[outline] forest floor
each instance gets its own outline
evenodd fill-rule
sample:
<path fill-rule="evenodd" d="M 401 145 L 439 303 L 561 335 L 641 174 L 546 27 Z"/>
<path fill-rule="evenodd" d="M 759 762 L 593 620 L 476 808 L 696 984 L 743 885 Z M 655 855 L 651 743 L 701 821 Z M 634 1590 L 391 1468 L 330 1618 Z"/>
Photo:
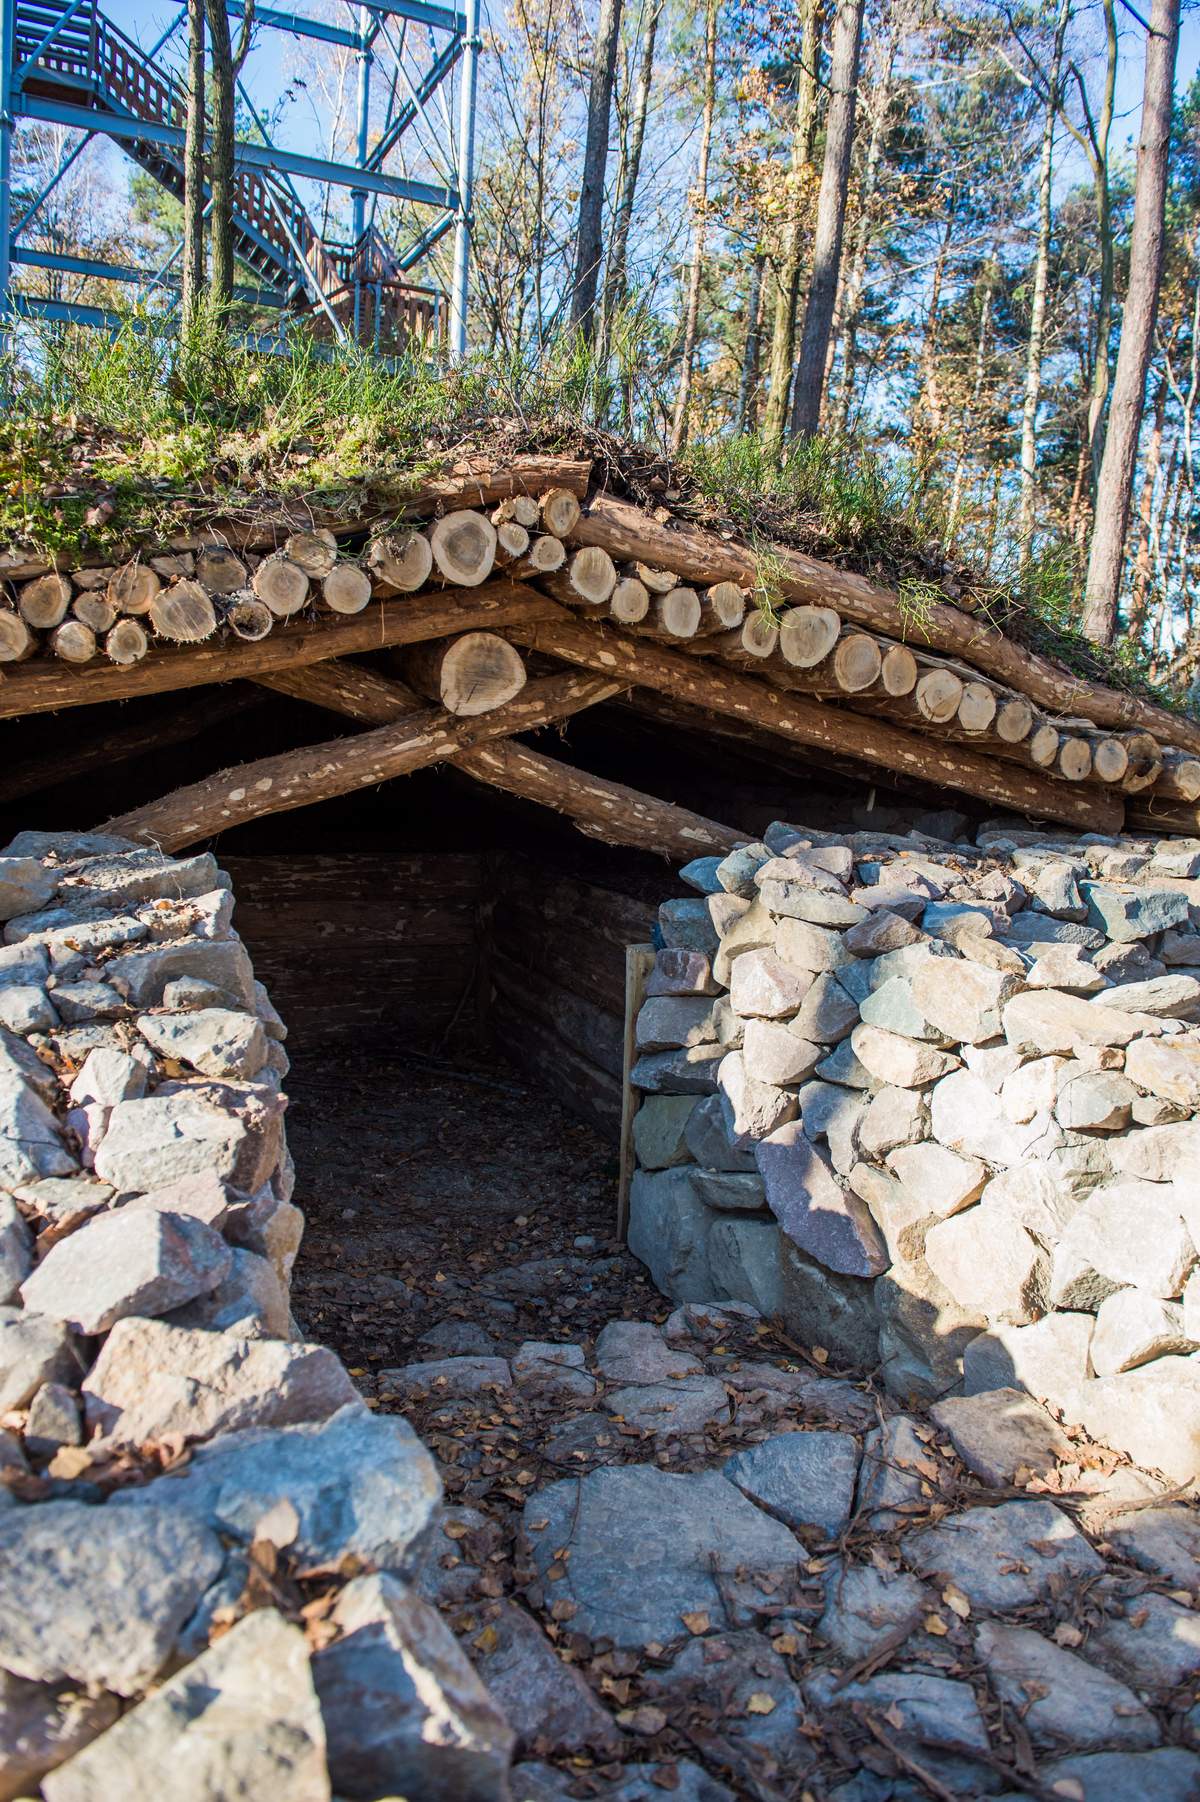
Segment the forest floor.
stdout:
<path fill-rule="evenodd" d="M 610 1801 L 901 1802 L 993 1795 L 1117 1802 L 1192 1802 L 1199 1795 L 1200 1523 L 1184 1509 L 1152 1506 L 1160 1487 L 1089 1445 L 1076 1445 L 1067 1462 L 989 1485 L 920 1408 L 902 1414 L 874 1380 L 833 1375 L 819 1349 L 795 1346 L 750 1310 L 673 1309 L 613 1234 L 617 1167 L 612 1147 L 502 1065 L 450 1050 L 444 1064 L 331 1055 L 300 1061 L 290 1077 L 289 1131 L 307 1229 L 292 1288 L 302 1330 L 340 1353 L 371 1407 L 405 1414 L 438 1461 L 448 1505 L 422 1590 L 439 1608 L 519 1736 L 513 1802 L 593 1797 Z M 764 1487 L 748 1520 L 796 1533 L 789 1568 L 767 1570 L 731 1517 L 728 1561 L 701 1573 L 676 1567 L 701 1492 L 733 1454 L 777 1452 L 813 1452 L 805 1525 L 789 1513 L 789 1494 Z M 655 1609 L 664 1590 L 673 1631 L 620 1636 L 621 1607 Z M 725 1508 L 746 1506 L 729 1483 Z"/>

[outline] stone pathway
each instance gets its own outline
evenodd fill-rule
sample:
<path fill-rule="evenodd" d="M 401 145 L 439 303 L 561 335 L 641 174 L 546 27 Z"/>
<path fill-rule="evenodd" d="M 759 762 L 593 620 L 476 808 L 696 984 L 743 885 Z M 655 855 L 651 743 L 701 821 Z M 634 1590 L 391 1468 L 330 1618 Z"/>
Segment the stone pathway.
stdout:
<path fill-rule="evenodd" d="M 612 1155 L 592 1134 L 498 1069 L 467 1085 L 429 1070 L 332 1067 L 292 1072 L 289 1126 L 309 1228 L 292 1295 L 306 1333 L 339 1349 L 377 1414 L 404 1414 L 435 1456 L 447 1493 L 438 1546 L 420 1580 L 518 1735 L 515 1802 L 576 1798 L 861 1802 L 976 1796 L 1084 1798 L 1084 1802 L 1196 1802 L 1200 1786 L 1200 1514 L 1149 1477 L 1069 1432 L 1017 1391 L 942 1401 L 927 1414 L 905 1413 L 877 1385 L 833 1372 L 822 1347 L 789 1342 L 746 1306 L 665 1303 L 611 1234 Z M 378 1114 L 382 1090 L 394 1096 L 394 1113 Z"/>

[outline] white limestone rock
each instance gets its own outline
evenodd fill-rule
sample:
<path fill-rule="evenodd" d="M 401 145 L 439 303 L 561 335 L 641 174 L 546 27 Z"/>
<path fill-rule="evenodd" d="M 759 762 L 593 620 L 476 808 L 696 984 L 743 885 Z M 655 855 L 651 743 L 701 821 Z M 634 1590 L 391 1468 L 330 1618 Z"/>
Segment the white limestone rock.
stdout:
<path fill-rule="evenodd" d="M 161 1315 L 214 1288 L 230 1273 L 232 1253 L 219 1234 L 201 1220 L 154 1210 L 125 1210 L 98 1216 L 55 1245 L 21 1287 L 25 1307 L 66 1323 L 72 1330 L 89 1336 L 104 1333 L 125 1317 Z"/>
<path fill-rule="evenodd" d="M 921 1091 L 890 1086 L 880 1088 L 871 1099 L 858 1124 L 857 1139 L 859 1148 L 866 1157 L 882 1158 L 901 1147 L 911 1147 L 923 1139 L 928 1129 L 929 1115 L 927 1098 Z"/>
<path fill-rule="evenodd" d="M 1122 1179 L 1095 1190 L 1069 1220 L 1054 1251 L 1049 1298 L 1053 1307 L 1096 1307 L 1115 1289 L 1131 1284 L 1163 1300 L 1177 1299 L 1197 1259 L 1197 1249 L 1182 1216 L 1181 1193 L 1172 1185 Z"/>
<path fill-rule="evenodd" d="M 1200 1033 L 1137 1039 L 1127 1047 L 1125 1073 L 1139 1087 L 1164 1100 L 1177 1103 L 1191 1112 L 1200 1111 Z"/>
<path fill-rule="evenodd" d="M 944 1219 L 959 1212 L 979 1197 L 988 1179 L 987 1167 L 975 1158 L 963 1157 L 932 1140 L 900 1147 L 888 1154 L 886 1161 L 889 1169 L 901 1182 L 912 1196 L 923 1204 L 928 1214 Z"/>
<path fill-rule="evenodd" d="M 1019 1224 L 997 1211 L 978 1206 L 933 1226 L 925 1238 L 925 1257 L 931 1270 L 961 1307 L 982 1312 L 990 1320 L 1003 1320 L 1025 1325 L 1042 1311 L 1049 1269 L 1045 1253 Z"/>
<path fill-rule="evenodd" d="M 205 1075 L 252 1080 L 266 1063 L 268 1042 L 262 1023 L 252 1013 L 216 1008 L 206 1008 L 192 1012 L 141 1015 L 136 1023 L 143 1038 L 159 1055 L 179 1061 Z"/>
<path fill-rule="evenodd" d="M 1138 1093 L 1129 1079 L 1115 1071 L 1084 1071 L 1074 1074 L 1063 1073 L 1054 1105 L 1054 1116 L 1063 1128 L 1077 1131 L 1120 1132 L 1130 1125 L 1132 1117 L 1132 1106 Z"/>
<path fill-rule="evenodd" d="M 261 1186 L 280 1163 L 284 1099 L 256 1087 L 211 1083 L 182 1085 L 164 1084 L 152 1096 L 120 1103 L 113 1110 L 106 1135 L 97 1155 L 96 1174 L 120 1191 L 146 1192 L 205 1171 L 249 1194 Z"/>
<path fill-rule="evenodd" d="M 1008 1001 L 1003 1008 L 1003 1028 L 1010 1045 L 1036 1055 L 1060 1054 L 1073 1055 L 1079 1045 L 1126 1046 L 1146 1028 L 1138 1017 L 1092 1000 L 1054 990 L 1029 989 Z"/>
<path fill-rule="evenodd" d="M 1165 1301 L 1140 1289 L 1130 1287 L 1113 1292 L 1099 1306 L 1091 1349 L 1092 1362 L 1097 1376 L 1105 1377 L 1138 1367 L 1158 1357 L 1174 1354 L 1186 1354 L 1198 1348 L 1186 1330 L 1183 1307 L 1178 1303 Z"/>
<path fill-rule="evenodd" d="M 1121 1450 L 1145 1470 L 1160 1471 L 1173 1484 L 1189 1484 L 1200 1475 L 1200 1362 L 1192 1357 L 1167 1356 L 1120 1374 L 1097 1378 L 1080 1389 L 1078 1409 L 1080 1421 L 1092 1436 Z"/>
<path fill-rule="evenodd" d="M 1074 1421 L 1077 1391 L 1091 1375 L 1090 1348 L 1095 1324 L 1091 1314 L 1052 1311 L 1036 1322 L 1021 1326 L 998 1322 L 970 1341 L 963 1354 L 963 1387 L 967 1396 L 999 1389 L 1019 1389 L 1059 1410 L 1068 1421 Z"/>
<path fill-rule="evenodd" d="M 781 1019 L 795 1014 L 816 979 L 811 972 L 786 963 L 770 949 L 751 950 L 737 958 L 733 966 L 730 985 L 730 1001 L 735 1011 L 744 1018 Z"/>
<path fill-rule="evenodd" d="M 871 1076 L 882 1084 L 906 1088 L 924 1088 L 934 1083 L 958 1067 L 959 1058 L 934 1047 L 861 1022 L 851 1033 L 850 1042 L 855 1055 Z"/>
<path fill-rule="evenodd" d="M 824 1046 L 797 1036 L 777 1021 L 761 1018 L 747 1020 L 742 1048 L 745 1071 L 752 1081 L 775 1087 L 787 1087 L 803 1082 L 809 1077 L 824 1054 Z M 747 960 L 738 959 L 739 967 Z"/>
<path fill-rule="evenodd" d="M 914 1002 L 927 1021 L 952 1042 L 982 1043 L 998 1035 L 1001 1030 L 1001 1013 L 1005 1004 L 1022 990 L 1023 982 L 1017 976 L 988 969 L 976 963 L 961 959 L 949 970 L 945 960 L 931 957 L 915 970 L 911 979 Z"/>
<path fill-rule="evenodd" d="M 999 1090 L 1001 1110 L 1014 1124 L 1027 1124 L 1037 1116 L 1052 1111 L 1057 1097 L 1060 1078 L 1063 1074 L 1077 1068 L 1072 1059 L 1060 1056 L 1036 1058 L 1022 1064 L 1002 1082 Z"/>
<path fill-rule="evenodd" d="M 795 1119 L 798 1109 L 796 1095 L 775 1086 L 756 1081 L 747 1073 L 743 1052 L 733 1050 L 722 1059 L 718 1074 L 718 1087 L 728 1138 L 735 1148 L 744 1149 L 765 1138 L 781 1125 Z"/>

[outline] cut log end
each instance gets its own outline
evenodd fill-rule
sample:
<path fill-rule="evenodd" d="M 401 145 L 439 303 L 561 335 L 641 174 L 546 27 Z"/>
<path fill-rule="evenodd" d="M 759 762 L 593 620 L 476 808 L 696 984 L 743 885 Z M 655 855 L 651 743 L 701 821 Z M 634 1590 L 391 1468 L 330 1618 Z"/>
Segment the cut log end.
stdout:
<path fill-rule="evenodd" d="M 428 539 L 422 532 L 410 531 L 373 539 L 367 548 L 366 563 L 375 579 L 393 593 L 415 592 L 429 579 L 433 565 L 433 553 Z"/>
<path fill-rule="evenodd" d="M 71 582 L 67 577 L 56 574 L 47 574 L 24 585 L 18 593 L 18 611 L 29 627 L 41 630 L 48 630 L 60 624 L 66 615 L 73 593 Z"/>
<path fill-rule="evenodd" d="M 696 590 L 686 586 L 677 586 L 664 595 L 654 597 L 651 606 L 651 616 L 658 630 L 668 637 L 678 639 L 688 639 L 694 637 L 701 623 L 701 602 Z"/>
<path fill-rule="evenodd" d="M 1024 744 L 1034 729 L 1034 712 L 1032 706 L 1022 697 L 1013 697 L 1002 702 L 997 710 L 994 727 L 997 736 L 1002 742 L 1012 745 Z"/>
<path fill-rule="evenodd" d="M 0 607 L 0 663 L 17 663 L 23 661 L 33 654 L 37 642 L 34 634 L 23 619 L 16 613 Z"/>
<path fill-rule="evenodd" d="M 72 606 L 72 614 L 97 634 L 103 635 L 116 623 L 117 609 L 105 595 L 98 593 L 85 593 L 77 596 Z"/>
<path fill-rule="evenodd" d="M 955 718 L 962 698 L 964 685 L 960 678 L 948 669 L 938 668 L 928 671 L 919 678 L 915 692 L 915 705 L 920 716 L 932 724 L 945 724 Z"/>
<path fill-rule="evenodd" d="M 1094 743 L 1092 757 L 1092 770 L 1096 779 L 1105 783 L 1119 783 L 1123 781 L 1129 768 L 1129 752 L 1119 737 L 1101 737 Z"/>
<path fill-rule="evenodd" d="M 337 565 L 322 579 L 322 593 L 325 605 L 334 613 L 348 615 L 359 613 L 367 606 L 371 598 L 371 584 L 369 578 L 355 563 L 347 561 Z"/>
<path fill-rule="evenodd" d="M 541 502 L 541 519 L 543 527 L 546 531 L 559 538 L 566 538 L 577 524 L 581 513 L 579 500 L 572 492 L 564 488 L 553 488 L 544 495 Z"/>
<path fill-rule="evenodd" d="M 870 635 L 850 632 L 840 638 L 833 656 L 833 678 L 839 690 L 851 694 L 861 693 L 873 686 L 881 673 L 882 656 L 878 641 Z"/>
<path fill-rule="evenodd" d="M 241 558 L 226 546 L 212 545 L 203 548 L 197 555 L 195 565 L 195 577 L 211 595 L 223 596 L 236 592 L 245 586 L 247 581 L 247 569 Z"/>
<path fill-rule="evenodd" d="M 1092 768 L 1092 747 L 1086 738 L 1070 736 L 1063 739 L 1059 749 L 1055 767 L 1060 775 L 1067 781 L 1082 782 L 1090 775 Z"/>
<path fill-rule="evenodd" d="M 145 616 L 162 587 L 162 578 L 155 568 L 136 562 L 129 562 L 116 569 L 108 583 L 107 596 L 119 613 L 138 617 Z M 194 567 L 193 561 L 189 558 L 187 568 L 167 570 L 171 574 L 191 574 Z M 180 559 L 158 559 L 162 563 L 175 564 Z"/>
<path fill-rule="evenodd" d="M 445 515 L 433 522 L 429 529 L 429 540 L 433 561 L 442 577 L 452 585 L 472 587 L 481 584 L 491 572 L 495 562 L 497 543 L 496 529 L 482 513 L 463 508 Z"/>
<path fill-rule="evenodd" d="M 617 571 L 608 553 L 597 547 L 586 547 L 573 553 L 569 558 L 564 576 L 554 589 L 568 604 L 603 605 L 608 602 L 617 584 Z"/>
<path fill-rule="evenodd" d="M 678 584 L 678 578 L 673 571 L 656 567 L 639 561 L 634 564 L 634 572 L 652 594 L 664 594 Z"/>
<path fill-rule="evenodd" d="M 911 695 L 916 686 L 919 674 L 919 667 L 913 653 L 905 645 L 895 644 L 890 646 L 883 655 L 880 675 L 881 683 L 885 693 L 894 698 L 901 698 Z"/>
<path fill-rule="evenodd" d="M 497 562 L 507 565 L 517 558 L 525 555 L 529 548 L 530 536 L 528 529 L 517 520 L 506 520 L 497 525 Z"/>
<path fill-rule="evenodd" d="M 232 599 L 226 614 L 226 624 L 236 637 L 247 642 L 257 642 L 269 636 L 275 623 L 275 617 L 268 606 L 248 590 Z"/>
<path fill-rule="evenodd" d="M 179 643 L 196 643 L 211 637 L 216 630 L 217 618 L 213 603 L 206 590 L 195 579 L 181 578 L 156 596 L 150 608 L 149 617 L 157 636 Z"/>
<path fill-rule="evenodd" d="M 628 576 L 619 580 L 610 598 L 609 611 L 612 618 L 624 624 L 638 624 L 646 619 L 650 608 L 650 595 L 645 585 L 636 577 Z"/>
<path fill-rule="evenodd" d="M 50 638 L 51 647 L 58 659 L 71 664 L 86 664 L 96 656 L 97 649 L 95 632 L 80 620 L 72 618 L 65 621 L 55 629 Z"/>
<path fill-rule="evenodd" d="M 320 580 L 329 575 L 337 561 L 337 542 L 333 533 L 325 528 L 312 531 L 297 533 L 288 537 L 283 547 L 284 555 L 301 569 L 313 580 Z"/>
<path fill-rule="evenodd" d="M 131 666 L 145 658 L 150 647 L 146 631 L 136 618 L 127 617 L 119 621 L 107 635 L 104 641 L 105 654 L 112 663 L 122 666 Z"/>
<path fill-rule="evenodd" d="M 957 709 L 958 724 L 968 733 L 979 734 L 986 732 L 992 727 L 997 713 L 997 701 L 995 693 L 987 684 L 972 681 L 965 684 Z"/>
<path fill-rule="evenodd" d="M 779 646 L 779 627 L 771 616 L 756 607 L 745 619 L 741 632 L 741 648 L 748 655 L 761 659 L 769 658 Z"/>
<path fill-rule="evenodd" d="M 1034 765 L 1040 768 L 1049 768 L 1057 758 L 1062 735 L 1047 722 L 1043 722 L 1035 728 L 1029 740 L 1029 755 Z"/>
<path fill-rule="evenodd" d="M 745 616 L 748 599 L 746 591 L 734 582 L 725 581 L 710 586 L 701 597 L 702 630 L 714 632 L 733 630 L 742 624 Z"/>
<path fill-rule="evenodd" d="M 290 617 L 305 605 L 309 592 L 309 579 L 305 571 L 280 552 L 263 560 L 253 574 L 251 585 L 256 596 L 267 605 L 276 618 Z"/>
<path fill-rule="evenodd" d="M 464 718 L 486 714 L 514 699 L 524 687 L 527 679 L 523 658 L 512 644 L 492 632 L 479 631 L 414 647 L 404 655 L 404 671 L 414 687 L 429 698 L 439 701 L 451 714 Z"/>
<path fill-rule="evenodd" d="M 785 661 L 794 668 L 813 668 L 824 661 L 837 645 L 841 630 L 841 619 L 834 609 L 818 606 L 801 606 L 788 609 L 783 615 L 780 624 L 779 648 Z"/>

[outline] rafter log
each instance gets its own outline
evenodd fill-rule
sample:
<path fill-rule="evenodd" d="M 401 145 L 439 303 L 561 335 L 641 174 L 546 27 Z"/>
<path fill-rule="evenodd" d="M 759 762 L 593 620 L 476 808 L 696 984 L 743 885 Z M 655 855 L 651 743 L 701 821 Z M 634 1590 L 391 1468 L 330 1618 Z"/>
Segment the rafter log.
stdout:
<path fill-rule="evenodd" d="M 343 656 L 428 640 L 476 629 L 495 629 L 559 615 L 558 604 L 529 588 L 501 579 L 472 590 L 445 589 L 385 602 L 353 617 L 322 617 L 311 622 L 285 624 L 265 639 L 157 649 L 133 667 L 94 667 L 78 673 L 58 664 L 22 665 L 0 682 L 0 719 L 218 683 Z"/>
<path fill-rule="evenodd" d="M 677 861 L 704 853 L 724 852 L 746 842 L 748 835 L 627 786 L 568 766 L 511 740 L 497 740 L 460 753 L 450 760 L 454 767 L 477 780 L 565 815 L 588 837 L 663 854 Z M 425 711 L 423 702 L 405 685 L 358 666 L 335 661 L 258 678 L 262 686 L 337 713 L 363 724 L 378 726 L 416 717 Z"/>
<path fill-rule="evenodd" d="M 427 765 L 446 760 L 484 740 L 532 730 L 571 715 L 619 692 L 620 683 L 571 671 L 530 683 L 515 700 L 478 718 L 457 720 L 440 708 L 425 708 L 409 719 L 352 737 L 321 743 L 228 769 L 105 823 L 104 830 L 173 852 L 251 819 L 300 808 L 355 790 L 373 786 Z"/>
<path fill-rule="evenodd" d="M 1137 697 L 1075 675 L 1011 640 L 984 620 L 945 603 L 923 607 L 917 620 L 898 594 L 785 546 L 768 546 L 773 575 L 790 601 L 833 606 L 844 616 L 881 633 L 953 655 L 1027 695 L 1051 713 L 1084 715 L 1099 726 L 1142 728 L 1165 742 L 1200 752 L 1200 725 Z M 682 522 L 661 523 L 629 503 L 603 493 L 594 498 L 570 534 L 573 543 L 600 547 L 620 561 L 639 561 L 673 570 L 685 580 L 706 585 L 728 579 L 753 588 L 758 579 L 758 562 L 749 549 Z"/>
<path fill-rule="evenodd" d="M 580 624 L 569 618 L 509 629 L 515 641 L 571 663 L 605 673 L 617 681 L 658 690 L 716 713 L 762 725 L 780 736 L 959 791 L 1024 814 L 1106 832 L 1121 830 L 1124 805 L 1105 791 L 1058 783 L 956 746 L 908 733 L 874 719 L 849 713 L 782 690 L 707 661 L 641 641 L 597 624 Z"/>

